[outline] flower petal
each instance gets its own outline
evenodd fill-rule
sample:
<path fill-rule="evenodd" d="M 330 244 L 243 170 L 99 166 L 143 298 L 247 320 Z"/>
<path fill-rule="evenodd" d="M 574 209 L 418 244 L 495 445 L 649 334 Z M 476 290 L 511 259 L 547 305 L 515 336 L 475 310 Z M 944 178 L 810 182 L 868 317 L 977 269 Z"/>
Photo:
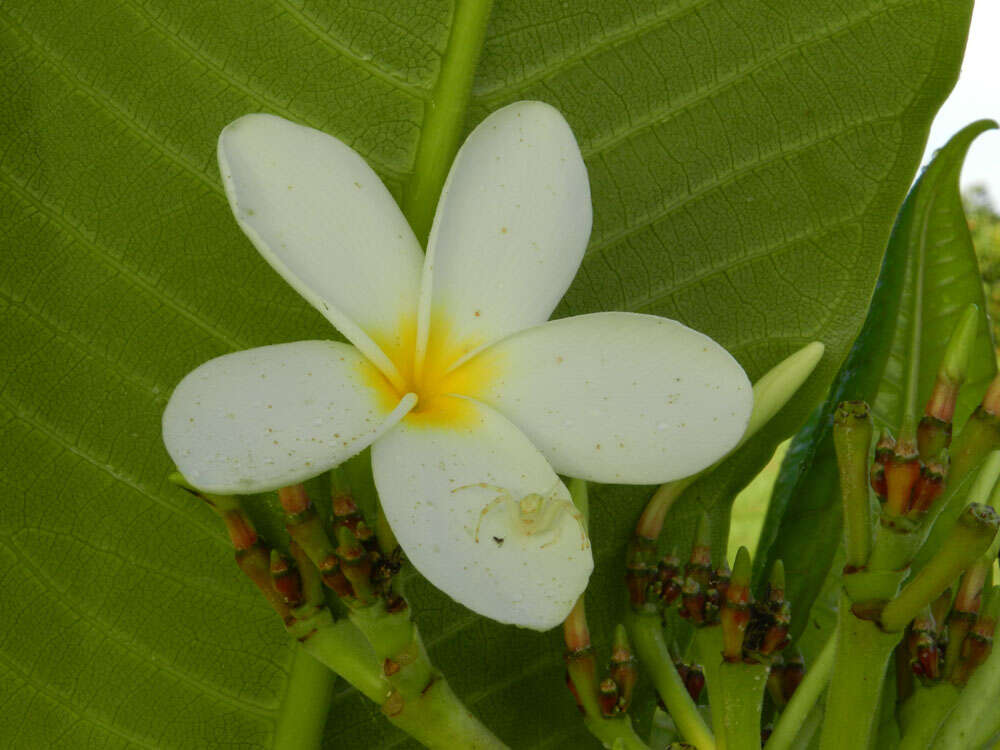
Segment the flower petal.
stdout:
<path fill-rule="evenodd" d="M 393 408 L 372 384 L 383 378 L 354 346 L 330 341 L 305 341 L 241 351 L 212 359 L 189 373 L 174 390 L 163 416 L 164 443 L 179 470 L 191 484 L 203 490 L 222 494 L 259 492 L 298 482 L 316 475 L 358 453 L 412 409 L 417 397 L 409 394 Z"/>
<path fill-rule="evenodd" d="M 261 254 L 285 280 L 332 322 L 334 326 L 368 356 L 391 380 L 399 377 L 386 355 L 393 356 L 395 348 L 414 345 L 399 339 L 402 320 L 415 315 L 423 258 L 420 246 L 390 193 L 361 156 L 332 136 L 269 114 L 251 114 L 234 121 L 221 132 L 218 147 L 220 170 L 235 218 Z"/>
<path fill-rule="evenodd" d="M 655 316 L 614 312 L 566 318 L 522 331 L 483 352 L 466 367 L 475 367 L 480 357 L 501 375 L 469 395 L 494 407 L 519 427 L 560 473 L 605 483 L 660 483 L 693 474 L 720 458 L 738 442 L 746 427 L 752 408 L 752 387 L 743 370 L 728 352 L 708 337 L 677 322 Z"/>
<path fill-rule="evenodd" d="M 559 625 L 584 590 L 593 567 L 590 545 L 568 492 L 549 465 L 518 429 L 483 404 L 463 400 L 473 416 L 460 427 L 436 426 L 407 419 L 381 438 L 372 448 L 374 476 L 384 510 L 406 556 L 428 580 L 457 601 L 480 614 L 502 622 L 543 630 Z M 533 505 L 544 498 L 539 509 Z"/>
<path fill-rule="evenodd" d="M 520 329 L 546 321 L 575 275 L 590 236 L 592 213 L 587 172 L 571 129 L 558 111 L 545 103 L 525 101 L 512 104 L 491 114 L 472 132 L 458 153 L 443 190 L 428 243 L 421 296 L 417 362 L 428 347 L 446 352 L 454 360 Z"/>

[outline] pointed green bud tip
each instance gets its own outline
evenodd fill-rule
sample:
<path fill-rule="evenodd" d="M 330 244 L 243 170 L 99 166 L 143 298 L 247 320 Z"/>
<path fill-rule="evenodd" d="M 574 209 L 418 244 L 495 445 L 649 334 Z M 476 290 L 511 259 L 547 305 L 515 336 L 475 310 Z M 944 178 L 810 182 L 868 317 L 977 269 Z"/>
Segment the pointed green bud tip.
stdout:
<path fill-rule="evenodd" d="M 730 581 L 730 585 L 736 587 L 744 587 L 749 586 L 752 573 L 752 564 L 749 551 L 745 546 L 741 546 L 738 551 L 735 559 Z"/>
<path fill-rule="evenodd" d="M 762 376 L 753 386 L 753 395 L 754 401 L 751 416 L 743 438 L 743 443 L 747 440 L 776 415 L 785 405 L 811 374 L 824 354 L 825 348 L 824 343 L 816 341 L 808 344 L 782 361 Z"/>
<path fill-rule="evenodd" d="M 622 651 L 631 653 L 631 647 L 625 626 L 620 623 L 615 626 L 612 651 L 617 652 Z"/>
<path fill-rule="evenodd" d="M 779 589 L 784 591 L 785 587 L 785 571 L 782 559 L 778 559 L 774 564 L 771 570 L 769 581 L 770 587 L 773 589 Z"/>
<path fill-rule="evenodd" d="M 945 379 L 955 386 L 962 384 L 967 376 L 968 366 L 978 330 L 979 318 L 979 309 L 977 305 L 971 304 L 966 308 L 954 329 L 939 367 L 938 376 Z"/>

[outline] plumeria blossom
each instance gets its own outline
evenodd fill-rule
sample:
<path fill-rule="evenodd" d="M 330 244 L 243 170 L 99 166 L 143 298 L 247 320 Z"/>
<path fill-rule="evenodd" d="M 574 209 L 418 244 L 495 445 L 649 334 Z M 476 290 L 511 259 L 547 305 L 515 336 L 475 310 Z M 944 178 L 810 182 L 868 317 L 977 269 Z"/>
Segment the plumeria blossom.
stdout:
<path fill-rule="evenodd" d="M 474 130 L 457 155 L 440 198 L 425 254 L 389 192 L 361 157 L 334 137 L 271 115 L 247 115 L 224 128 L 218 146 L 221 174 L 237 222 L 266 260 L 350 342 L 308 341 L 263 347 L 217 357 L 194 370 L 176 387 L 163 417 L 164 443 L 186 480 L 205 491 L 222 494 L 266 491 L 314 477 L 372 445 L 373 473 L 384 511 L 408 559 L 435 585 L 471 610 L 503 622 L 545 630 L 562 622 L 585 587 L 593 567 L 590 542 L 558 473 L 606 483 L 658 483 L 689 475 L 716 461 L 739 441 L 751 412 L 752 388 L 738 363 L 713 340 L 676 322 L 648 315 L 606 312 L 546 322 L 581 264 L 592 224 L 588 176 L 573 134 L 559 112 L 542 102 L 519 102 L 493 113 Z"/>

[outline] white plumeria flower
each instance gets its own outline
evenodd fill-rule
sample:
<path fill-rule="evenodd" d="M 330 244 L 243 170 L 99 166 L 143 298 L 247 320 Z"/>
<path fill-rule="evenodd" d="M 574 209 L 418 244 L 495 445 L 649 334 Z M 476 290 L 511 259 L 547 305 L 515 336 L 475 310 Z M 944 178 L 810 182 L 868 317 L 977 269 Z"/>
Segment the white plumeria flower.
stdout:
<path fill-rule="evenodd" d="M 472 132 L 455 159 L 439 202 L 425 254 L 387 189 L 359 155 L 330 135 L 267 114 L 247 115 L 223 129 L 218 161 L 236 220 L 265 259 L 353 344 L 309 340 L 223 355 L 198 367 L 178 384 L 164 413 L 165 446 L 187 480 L 204 491 L 223 494 L 260 492 L 303 481 L 341 463 L 372 443 L 373 472 L 384 511 L 407 557 L 428 580 L 468 608 L 495 620 L 543 630 L 561 623 L 585 588 L 593 566 L 589 541 L 558 473 L 606 483 L 658 483 L 693 474 L 720 458 L 740 440 L 751 411 L 751 386 L 737 362 L 713 340 L 674 321 L 647 315 L 610 312 L 546 321 L 578 270 L 590 235 L 592 213 L 587 172 L 572 132 L 558 111 L 540 102 L 518 102 L 492 114 Z"/>

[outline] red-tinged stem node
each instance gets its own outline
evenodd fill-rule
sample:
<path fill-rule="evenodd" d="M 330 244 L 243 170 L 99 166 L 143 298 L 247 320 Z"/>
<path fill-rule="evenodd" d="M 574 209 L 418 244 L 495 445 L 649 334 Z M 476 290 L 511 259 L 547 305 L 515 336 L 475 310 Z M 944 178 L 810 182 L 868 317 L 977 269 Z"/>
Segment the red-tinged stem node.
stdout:
<path fill-rule="evenodd" d="M 937 459 L 932 459 L 921 468 L 920 477 L 914 490 L 911 506 L 908 516 L 913 519 L 918 519 L 927 513 L 943 492 L 947 477 L 948 465 Z"/>
<path fill-rule="evenodd" d="M 374 604 L 376 598 L 371 579 L 372 571 L 372 564 L 367 551 L 348 526 L 338 526 L 336 530 L 338 545 L 336 553 L 340 561 L 340 570 L 350 583 L 355 601 L 355 606 L 366 607 Z"/>
<path fill-rule="evenodd" d="M 311 506 L 311 502 L 306 492 L 304 485 L 300 484 L 296 484 L 279 488 L 278 493 L 278 498 L 283 510 L 289 515 L 295 515 L 303 513 Z"/>
<path fill-rule="evenodd" d="M 657 570 L 657 562 L 656 541 L 637 534 L 632 537 L 629 543 L 626 556 L 626 571 L 625 578 L 630 604 L 634 610 L 639 611 L 647 605 L 648 591 Z"/>
<path fill-rule="evenodd" d="M 612 678 L 608 677 L 600 681 L 598 689 L 598 699 L 602 715 L 606 718 L 613 718 L 622 715 L 623 712 L 619 709 L 619 688 L 616 682 Z"/>
<path fill-rule="evenodd" d="M 991 382 L 986 391 L 981 402 L 981 406 L 984 412 L 992 416 L 1000 416 L 1000 374 L 998 374 Z"/>
<path fill-rule="evenodd" d="M 937 627 L 929 606 L 923 609 L 914 620 L 909 631 L 907 642 L 912 672 L 926 685 L 932 684 L 940 679 L 940 651 L 937 641 Z"/>
<path fill-rule="evenodd" d="M 920 477 L 920 467 L 917 448 L 914 442 L 901 438 L 897 443 L 895 452 L 885 466 L 885 473 L 887 488 L 885 511 L 892 516 L 905 516 L 910 510 L 915 487 Z"/>
<path fill-rule="evenodd" d="M 224 512 L 222 517 L 233 546 L 237 550 L 243 550 L 250 549 L 259 539 L 252 523 L 241 508 Z"/>
<path fill-rule="evenodd" d="M 953 330 L 938 368 L 931 396 L 925 408 L 925 414 L 947 423 L 951 423 L 959 390 L 966 378 L 970 359 L 975 342 L 979 321 L 979 311 L 976 305 L 970 304 L 963 312 L 961 317 Z"/>
<path fill-rule="evenodd" d="M 723 639 L 723 658 L 729 662 L 742 661 L 744 638 L 751 614 L 751 597 L 749 588 L 751 572 L 751 564 L 749 552 L 745 547 L 740 547 L 735 562 L 733 572 L 727 587 L 720 617 Z"/>
<path fill-rule="evenodd" d="M 888 490 L 885 475 L 885 467 L 895 452 L 895 440 L 888 431 L 883 431 L 876 445 L 873 462 L 870 473 L 870 483 L 877 496 L 882 500 L 886 498 Z"/>
<path fill-rule="evenodd" d="M 617 714 L 622 714 L 626 712 L 631 704 L 635 685 L 638 679 L 637 662 L 632 650 L 624 625 L 618 624 L 615 629 L 609 672 L 609 677 L 617 684 L 618 692 Z"/>
<path fill-rule="evenodd" d="M 270 571 L 270 552 L 259 540 L 250 547 L 236 550 L 235 555 L 236 562 L 245 575 L 255 584 L 278 615 L 287 625 L 294 619 L 289 607 L 273 584 Z"/>
<path fill-rule="evenodd" d="M 650 595 L 655 596 L 662 608 L 670 605 L 680 596 L 683 579 L 681 573 L 679 556 L 674 551 L 664 556 L 657 565 L 657 571 L 650 589 Z"/>
<path fill-rule="evenodd" d="M 783 658 L 779 653 L 772 662 L 769 670 L 766 689 L 769 695 L 777 708 L 783 709 L 787 702 L 784 692 L 784 675 L 786 666 Z"/>
<path fill-rule="evenodd" d="M 686 690 L 696 704 L 705 688 L 706 680 L 702 667 L 697 664 L 692 664 L 686 667 L 686 671 L 682 677 Z"/>
<path fill-rule="evenodd" d="M 301 577 L 297 568 L 291 559 L 283 555 L 277 549 L 272 549 L 270 559 L 270 569 L 272 580 L 272 584 L 287 605 L 293 609 L 301 606 L 304 600 Z"/>
<path fill-rule="evenodd" d="M 917 435 L 918 450 L 921 460 L 928 461 L 940 458 L 943 453 L 950 445 L 952 437 L 952 425 L 951 420 L 945 421 L 934 416 L 924 416 L 918 424 Z"/>
<path fill-rule="evenodd" d="M 801 683 L 805 675 L 805 666 L 802 654 L 797 651 L 790 656 L 786 658 L 782 686 L 782 692 L 786 702 L 790 700 Z"/>

